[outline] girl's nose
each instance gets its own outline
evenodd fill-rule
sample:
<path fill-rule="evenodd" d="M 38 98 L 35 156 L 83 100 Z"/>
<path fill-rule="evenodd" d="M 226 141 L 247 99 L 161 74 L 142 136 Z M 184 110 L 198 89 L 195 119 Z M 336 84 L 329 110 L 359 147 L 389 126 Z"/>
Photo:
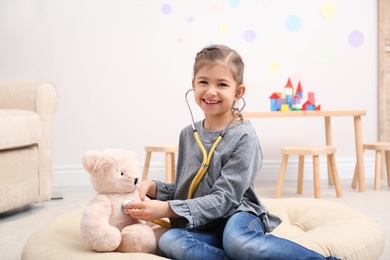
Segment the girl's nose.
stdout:
<path fill-rule="evenodd" d="M 207 89 L 206 94 L 212 96 L 217 94 L 216 88 L 214 86 L 210 85 Z"/>

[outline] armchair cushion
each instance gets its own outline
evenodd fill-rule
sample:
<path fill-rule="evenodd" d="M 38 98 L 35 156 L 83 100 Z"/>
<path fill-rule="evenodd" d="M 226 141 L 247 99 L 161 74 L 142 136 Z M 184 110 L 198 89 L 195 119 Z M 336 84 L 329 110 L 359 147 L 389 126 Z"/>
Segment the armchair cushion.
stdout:
<path fill-rule="evenodd" d="M 0 109 L 0 136 L 2 137 L 0 140 L 0 150 L 11 149 L 16 148 L 23 147 L 39 143 L 41 136 L 41 126 L 40 119 L 38 114 L 31 111 L 26 110 L 6 109 Z"/>

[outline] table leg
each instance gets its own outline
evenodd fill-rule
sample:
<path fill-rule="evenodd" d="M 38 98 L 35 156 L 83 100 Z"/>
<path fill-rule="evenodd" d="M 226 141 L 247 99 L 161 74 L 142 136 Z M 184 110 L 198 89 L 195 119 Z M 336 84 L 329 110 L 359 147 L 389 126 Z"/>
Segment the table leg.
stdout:
<path fill-rule="evenodd" d="M 331 119 L 328 115 L 324 117 L 325 121 L 325 129 L 326 145 L 330 146 L 331 144 L 332 146 L 332 141 L 331 124 Z M 328 183 L 329 185 L 333 185 L 334 182 L 332 173 L 332 169 L 331 169 L 329 160 L 327 158 L 328 178 Z"/>
<path fill-rule="evenodd" d="M 355 139 L 356 151 L 356 162 L 358 178 L 359 190 L 360 192 L 364 192 L 366 191 L 365 178 L 364 163 L 363 150 L 362 130 L 361 117 L 359 116 L 354 116 Z"/>

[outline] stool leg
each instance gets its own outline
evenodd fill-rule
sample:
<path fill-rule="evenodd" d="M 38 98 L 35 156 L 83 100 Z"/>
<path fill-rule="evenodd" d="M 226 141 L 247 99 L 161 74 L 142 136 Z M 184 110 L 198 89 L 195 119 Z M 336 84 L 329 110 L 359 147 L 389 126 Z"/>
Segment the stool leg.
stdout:
<path fill-rule="evenodd" d="M 313 162 L 314 180 L 314 197 L 316 198 L 320 198 L 320 180 L 319 163 L 319 156 L 317 155 L 313 155 Z"/>
<path fill-rule="evenodd" d="M 144 181 L 147 180 L 150 163 L 151 157 L 151 152 L 147 152 L 146 155 L 144 166 L 143 172 L 143 176 L 142 180 Z"/>
<path fill-rule="evenodd" d="M 281 166 L 278 179 L 277 186 L 276 190 L 275 197 L 278 198 L 281 196 L 283 184 L 284 182 L 285 173 L 288 161 L 288 156 L 287 154 L 283 154 L 282 159 Z"/>
<path fill-rule="evenodd" d="M 390 151 L 385 151 L 385 160 L 387 175 L 388 187 L 390 187 Z"/>
<path fill-rule="evenodd" d="M 351 186 L 354 190 L 357 186 L 358 180 L 358 166 L 356 161 L 355 167 L 354 174 Z M 363 149 L 363 154 L 364 152 L 364 147 Z"/>
<path fill-rule="evenodd" d="M 304 168 L 304 155 L 299 155 L 298 172 L 298 179 L 297 194 L 302 194 L 303 190 L 303 186 Z"/>
<path fill-rule="evenodd" d="M 332 163 L 329 159 L 329 157 L 327 157 L 328 178 L 328 184 L 330 185 L 334 185 L 333 175 L 332 168 L 333 170 L 332 166 Z"/>
<path fill-rule="evenodd" d="M 351 186 L 354 190 L 356 188 L 358 181 L 358 177 L 357 166 L 357 162 L 355 165 L 355 168 L 352 182 Z"/>
<path fill-rule="evenodd" d="M 339 179 L 338 172 L 334 155 L 332 154 L 330 155 L 328 155 L 328 160 L 331 168 L 333 179 L 334 184 L 336 192 L 337 197 L 339 197 L 339 198 L 343 196 L 342 193 L 342 191 Z"/>
<path fill-rule="evenodd" d="M 167 183 L 171 183 L 173 180 L 172 172 L 174 168 L 174 158 L 172 153 L 166 153 L 166 181 Z"/>
<path fill-rule="evenodd" d="M 374 186 L 374 190 L 380 190 L 380 186 L 381 168 L 381 152 L 380 150 L 376 150 L 375 153 L 375 169 Z"/>

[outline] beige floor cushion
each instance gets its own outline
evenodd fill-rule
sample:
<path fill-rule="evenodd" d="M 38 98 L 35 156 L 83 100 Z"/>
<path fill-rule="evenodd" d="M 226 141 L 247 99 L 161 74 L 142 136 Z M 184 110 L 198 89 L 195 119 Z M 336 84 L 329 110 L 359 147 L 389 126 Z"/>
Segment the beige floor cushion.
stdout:
<path fill-rule="evenodd" d="M 339 203 L 310 198 L 306 199 L 282 199 L 269 199 L 263 200 L 270 211 L 282 217 L 284 221 L 272 234 L 287 238 L 327 256 L 331 254 L 342 259 L 364 260 L 371 259 L 378 259 L 384 248 L 384 234 L 377 224 L 364 215 L 349 207 Z M 82 208 L 63 215 L 54 220 L 33 234 L 26 243 L 22 253 L 22 259 L 27 260 L 64 259 L 140 259 L 144 260 L 159 259 L 165 259 L 154 255 L 138 253 L 125 254 L 112 252 L 108 253 L 100 253 L 89 250 L 83 243 L 80 236 L 79 225 Z"/>
<path fill-rule="evenodd" d="M 288 198 L 284 199 L 269 199 L 263 200 L 270 211 L 280 216 L 283 220 L 282 224 L 272 232 L 275 235 L 286 238 L 322 254 L 326 256 L 332 255 L 344 260 L 371 260 L 378 259 L 383 252 L 385 243 L 384 233 L 376 223 L 363 214 L 352 208 L 343 204 L 329 201 L 311 198 Z"/>

